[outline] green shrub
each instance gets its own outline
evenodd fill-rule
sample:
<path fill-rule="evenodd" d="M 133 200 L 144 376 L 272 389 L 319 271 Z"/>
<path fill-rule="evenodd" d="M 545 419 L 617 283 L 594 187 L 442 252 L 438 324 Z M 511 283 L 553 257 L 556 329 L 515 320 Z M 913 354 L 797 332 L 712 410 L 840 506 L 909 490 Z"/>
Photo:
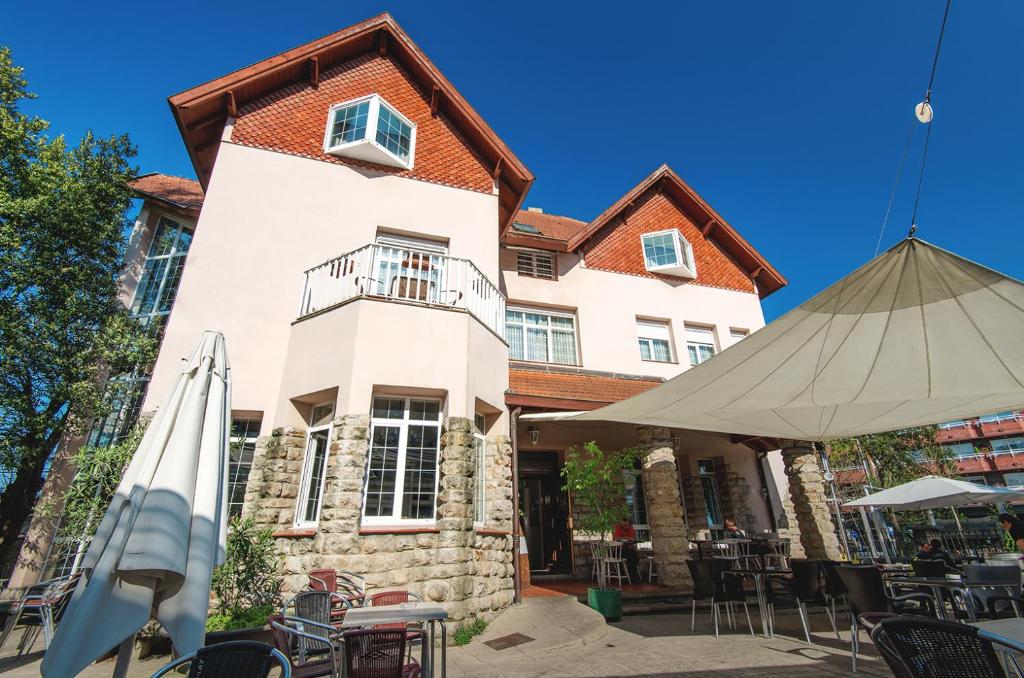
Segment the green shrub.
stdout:
<path fill-rule="evenodd" d="M 258 529 L 251 517 L 231 519 L 228 533 L 225 562 L 213 571 L 211 588 L 216 597 L 215 612 L 208 617 L 207 630 L 214 631 L 263 626 L 279 601 L 280 580 L 274 540 L 270 529 Z"/>
<path fill-rule="evenodd" d="M 487 628 L 487 622 L 481 618 L 477 618 L 468 624 L 460 625 L 453 634 L 453 641 L 455 645 L 466 645 L 476 636 L 481 634 Z"/>
<path fill-rule="evenodd" d="M 271 604 L 223 613 L 213 614 L 208 617 L 206 627 L 208 632 L 233 630 L 260 627 L 266 624 L 268 618 L 276 612 L 275 606 Z"/>

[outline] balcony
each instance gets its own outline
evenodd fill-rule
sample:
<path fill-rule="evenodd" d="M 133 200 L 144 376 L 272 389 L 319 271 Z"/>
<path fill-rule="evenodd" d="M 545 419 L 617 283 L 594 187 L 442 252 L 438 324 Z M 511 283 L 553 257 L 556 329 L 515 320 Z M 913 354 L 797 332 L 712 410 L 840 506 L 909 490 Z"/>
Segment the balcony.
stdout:
<path fill-rule="evenodd" d="M 493 283 L 470 261 L 441 254 L 378 244 L 371 244 L 325 262 L 306 271 L 298 320 L 357 299 L 372 299 L 467 312 L 501 339 L 505 338 L 505 298 Z"/>
<path fill-rule="evenodd" d="M 1024 418 L 1022 418 L 1020 413 L 1012 412 L 1005 412 L 979 418 L 980 427 L 984 436 L 988 437 L 1010 435 L 1019 435 L 1024 433 Z"/>

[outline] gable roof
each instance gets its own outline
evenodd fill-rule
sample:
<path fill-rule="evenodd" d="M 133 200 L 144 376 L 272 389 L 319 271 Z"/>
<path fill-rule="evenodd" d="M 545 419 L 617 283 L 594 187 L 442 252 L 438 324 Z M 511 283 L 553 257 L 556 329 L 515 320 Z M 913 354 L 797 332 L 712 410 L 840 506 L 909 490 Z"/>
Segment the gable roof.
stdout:
<path fill-rule="evenodd" d="M 139 197 L 156 201 L 169 207 L 178 209 L 196 218 L 204 201 L 204 191 L 198 180 L 157 173 L 151 173 L 140 176 L 128 184 L 135 194 Z"/>
<path fill-rule="evenodd" d="M 503 231 L 509 227 L 534 179 L 531 173 L 433 64 L 389 14 L 385 13 L 172 96 L 168 100 L 201 184 L 205 187 L 211 174 L 224 124 L 241 106 L 287 86 L 306 81 L 315 88 L 319 82 L 319 74 L 330 67 L 372 51 L 394 58 L 431 94 L 432 108 L 445 115 L 487 163 L 499 187 L 499 221 Z"/>
<path fill-rule="evenodd" d="M 622 215 L 627 215 L 632 206 L 649 191 L 662 191 L 685 212 L 700 218 L 701 232 L 735 260 L 738 265 L 756 282 L 760 298 L 765 297 L 786 285 L 788 281 L 718 213 L 707 203 L 669 167 L 663 164 L 656 170 L 568 240 L 567 247 L 570 251 L 577 249 L 596 233 Z"/>

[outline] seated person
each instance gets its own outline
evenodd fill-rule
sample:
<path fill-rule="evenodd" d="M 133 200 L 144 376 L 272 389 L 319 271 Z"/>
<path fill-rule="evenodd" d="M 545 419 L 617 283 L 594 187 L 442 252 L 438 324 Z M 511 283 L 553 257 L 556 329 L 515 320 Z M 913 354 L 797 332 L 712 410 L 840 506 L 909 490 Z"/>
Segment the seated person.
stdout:
<path fill-rule="evenodd" d="M 938 539 L 932 539 L 930 543 L 931 547 L 932 559 L 942 560 L 948 568 L 954 568 L 955 564 L 951 555 L 942 548 L 942 542 Z"/>
<path fill-rule="evenodd" d="M 615 526 L 613 533 L 613 540 L 623 542 L 622 556 L 625 560 L 631 581 L 638 584 L 641 580 L 639 570 L 639 558 L 636 547 L 636 534 L 635 529 L 631 523 L 629 516 L 624 516 Z"/>
<path fill-rule="evenodd" d="M 920 545 L 919 550 L 913 559 L 924 560 L 930 560 L 934 558 L 932 542 L 925 542 Z"/>
<path fill-rule="evenodd" d="M 743 531 L 736 524 L 735 519 L 731 517 L 727 517 L 724 521 L 724 530 L 723 539 L 746 539 L 747 537 Z"/>

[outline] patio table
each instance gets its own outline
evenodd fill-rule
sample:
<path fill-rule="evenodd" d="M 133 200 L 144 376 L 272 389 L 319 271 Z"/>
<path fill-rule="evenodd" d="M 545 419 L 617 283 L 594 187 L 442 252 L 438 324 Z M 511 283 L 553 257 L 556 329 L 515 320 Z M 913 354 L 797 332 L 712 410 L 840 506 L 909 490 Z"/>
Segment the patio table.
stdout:
<path fill-rule="evenodd" d="M 745 577 L 751 577 L 754 583 L 759 613 L 761 618 L 763 634 L 765 638 L 769 638 L 773 636 L 773 631 L 768 623 L 767 604 L 767 597 L 764 588 L 764 580 L 772 576 L 783 577 L 791 577 L 793 573 L 789 570 L 751 569 L 736 569 L 728 571 L 734 574 Z"/>
<path fill-rule="evenodd" d="M 942 596 L 942 589 L 961 592 L 963 596 L 968 617 L 971 622 L 976 621 L 976 614 L 970 593 L 972 590 L 986 588 L 1004 589 L 1012 593 L 1014 587 L 1009 585 L 1004 581 L 974 580 L 968 583 L 959 578 L 955 579 L 932 577 L 921 577 L 897 575 L 886 577 L 886 581 L 890 584 L 920 586 L 929 588 L 936 603 L 936 615 L 938 619 L 946 620 L 944 602 Z"/>
<path fill-rule="evenodd" d="M 440 604 L 421 602 L 409 602 L 400 604 L 352 608 L 348 610 L 341 624 L 341 629 L 346 629 L 384 624 L 420 622 L 429 624 L 429 638 L 424 640 L 421 658 L 423 676 L 430 677 L 434 675 L 435 624 L 439 624 L 441 628 L 441 678 L 446 677 L 447 612 Z"/>
<path fill-rule="evenodd" d="M 979 629 L 979 636 L 994 643 L 997 650 L 1017 673 L 1017 675 L 1021 675 L 1021 668 L 1017 658 L 1014 654 L 1024 643 L 1024 619 L 1018 618 L 1008 618 L 989 621 L 975 622 L 971 624 Z"/>

